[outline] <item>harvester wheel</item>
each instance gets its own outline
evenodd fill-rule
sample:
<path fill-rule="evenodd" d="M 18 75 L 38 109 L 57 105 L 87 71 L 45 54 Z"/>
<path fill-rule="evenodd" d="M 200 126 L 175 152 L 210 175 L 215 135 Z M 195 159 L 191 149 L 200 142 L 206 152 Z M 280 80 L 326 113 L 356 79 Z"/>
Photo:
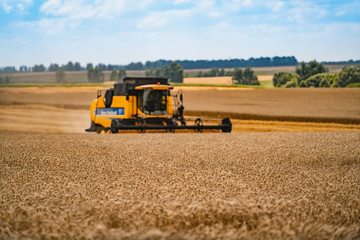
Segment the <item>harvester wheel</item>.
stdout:
<path fill-rule="evenodd" d="M 104 129 L 102 126 L 98 125 L 96 127 L 96 131 L 99 135 Z"/>
<path fill-rule="evenodd" d="M 202 118 L 198 118 L 195 120 L 195 124 L 193 124 L 199 128 L 195 128 L 194 131 L 197 132 L 201 133 L 203 132 L 203 128 L 201 127 L 203 127 L 203 123 L 201 119 Z"/>
<path fill-rule="evenodd" d="M 137 121 L 137 125 L 141 127 L 136 130 L 139 132 L 137 133 L 145 133 L 146 131 L 146 129 L 142 128 L 142 127 L 146 126 L 146 123 L 144 119 L 140 118 L 139 118 L 135 121 Z"/>

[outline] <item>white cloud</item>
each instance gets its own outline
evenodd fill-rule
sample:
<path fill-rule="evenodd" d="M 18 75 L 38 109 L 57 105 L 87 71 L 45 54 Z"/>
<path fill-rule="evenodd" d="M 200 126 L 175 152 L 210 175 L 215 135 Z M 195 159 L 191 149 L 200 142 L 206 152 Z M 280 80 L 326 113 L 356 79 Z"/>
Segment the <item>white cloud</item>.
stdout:
<path fill-rule="evenodd" d="M 174 3 L 175 5 L 188 3 L 193 1 L 191 0 L 175 0 Z"/>
<path fill-rule="evenodd" d="M 322 18 L 328 14 L 327 10 L 321 7 L 314 4 L 301 2 L 295 2 L 293 6 L 295 6 L 294 7 L 288 10 L 288 20 L 301 23 L 306 21 L 307 20 L 313 20 L 313 19 L 317 20 Z"/>
<path fill-rule="evenodd" d="M 243 8 L 249 7 L 255 3 L 251 0 L 223 0 L 223 7 L 225 10 L 226 11 L 236 12 Z"/>
<path fill-rule="evenodd" d="M 10 13 L 14 8 L 15 7 L 21 11 L 25 11 L 24 10 L 27 6 L 32 5 L 33 1 L 34 0 L 11 0 L 10 2 L 7 0 L 0 0 L 1 7 L 5 10 L 6 13 Z"/>
<path fill-rule="evenodd" d="M 138 0 L 136 4 L 136 6 L 140 9 L 144 10 L 145 9 L 154 2 L 152 1 L 154 0 Z"/>
<path fill-rule="evenodd" d="M 193 11 L 191 10 L 167 10 L 169 11 L 152 12 L 147 16 L 144 18 L 137 21 L 136 26 L 139 28 L 146 28 L 161 27 L 166 25 L 171 21 L 175 19 L 187 17 L 191 15 Z"/>
<path fill-rule="evenodd" d="M 268 2 L 267 5 L 272 11 L 277 12 L 278 12 L 284 7 L 285 3 L 282 1 L 274 1 L 272 2 Z"/>
<path fill-rule="evenodd" d="M 6 0 L 2 0 L 1 3 L 2 8 L 4 9 L 6 13 L 9 13 L 12 9 L 13 7 L 8 4 Z"/>
<path fill-rule="evenodd" d="M 360 13 L 360 2 L 358 1 L 356 2 L 348 3 L 344 3 L 343 5 L 336 9 L 335 10 L 336 13 L 334 14 L 337 16 L 342 16 L 350 14 L 354 14 L 359 15 Z"/>
<path fill-rule="evenodd" d="M 36 31 L 45 32 L 48 34 L 52 35 L 57 34 L 63 31 L 64 28 L 71 23 L 69 19 L 63 18 L 56 18 L 54 19 L 42 19 L 38 21 L 19 22 L 21 23 L 17 24 L 22 27 L 30 27 L 36 29 Z"/>
<path fill-rule="evenodd" d="M 44 12 L 47 15 L 52 16 L 62 16 L 75 19 L 84 19 L 93 17 L 102 18 L 111 18 L 115 16 L 125 9 L 126 5 L 125 0 L 97 0 L 94 4 L 90 4 L 83 0 L 74 1 L 70 0 L 49 0 L 40 7 L 40 11 Z"/>

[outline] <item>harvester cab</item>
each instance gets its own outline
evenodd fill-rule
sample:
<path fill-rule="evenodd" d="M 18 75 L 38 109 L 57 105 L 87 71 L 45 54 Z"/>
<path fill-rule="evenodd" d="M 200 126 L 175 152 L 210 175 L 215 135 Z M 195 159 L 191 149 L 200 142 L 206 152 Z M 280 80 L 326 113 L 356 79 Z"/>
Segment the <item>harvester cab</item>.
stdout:
<path fill-rule="evenodd" d="M 187 121 L 184 117 L 183 95 L 181 91 L 171 94 L 173 86 L 169 85 L 166 78 L 137 78 L 129 77 L 124 79 L 124 83 L 116 83 L 113 88 L 97 91 L 97 99 L 93 100 L 90 111 L 91 127 L 85 130 L 89 132 L 108 133 L 119 133 L 120 131 L 133 130 L 140 132 L 144 132 L 152 130 L 174 132 L 177 130 L 193 130 L 196 132 L 201 132 L 205 130 L 218 130 L 224 132 L 231 132 L 232 125 L 229 118 L 222 119 L 222 123 L 218 125 L 204 125 L 201 119 L 197 118 L 193 125 L 187 125 Z"/>

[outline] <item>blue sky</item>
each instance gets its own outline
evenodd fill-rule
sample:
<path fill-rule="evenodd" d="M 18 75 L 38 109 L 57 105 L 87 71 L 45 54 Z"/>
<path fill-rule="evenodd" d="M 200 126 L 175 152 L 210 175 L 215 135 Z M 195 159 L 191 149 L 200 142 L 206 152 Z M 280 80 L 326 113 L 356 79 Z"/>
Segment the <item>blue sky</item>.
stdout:
<path fill-rule="evenodd" d="M 144 62 L 148 60 L 153 61 L 160 59 L 179 60 L 219 59 L 284 56 L 294 56 L 300 61 L 309 61 L 315 59 L 319 61 L 336 61 L 354 59 L 360 59 L 360 0 L 309 1 L 249 0 L 136 0 L 0 0 L 0 66 L 13 66 L 41 64 L 47 66 L 51 63 L 65 64 L 69 61 L 80 62 L 83 66 L 87 63 L 126 64 L 139 61 Z"/>

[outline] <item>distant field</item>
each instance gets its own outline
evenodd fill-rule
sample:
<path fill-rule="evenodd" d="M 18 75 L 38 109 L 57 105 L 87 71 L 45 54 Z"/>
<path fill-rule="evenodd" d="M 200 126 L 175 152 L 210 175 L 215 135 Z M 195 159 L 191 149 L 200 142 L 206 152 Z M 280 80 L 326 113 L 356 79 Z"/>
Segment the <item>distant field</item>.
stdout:
<path fill-rule="evenodd" d="M 232 77 L 229 77 L 225 76 L 223 77 L 208 77 L 188 78 L 184 78 L 183 83 L 188 84 L 186 83 L 195 84 L 224 84 L 231 85 L 232 83 Z"/>
<path fill-rule="evenodd" d="M 55 72 L 25 72 L 19 73 L 0 73 L 0 76 L 8 76 L 10 79 L 10 84 L 46 84 L 44 83 L 51 84 L 56 84 L 56 79 Z M 88 83 L 87 72 L 85 71 L 77 71 L 75 72 L 66 72 L 67 83 Z M 144 71 L 127 71 L 127 76 L 140 77 L 144 77 Z M 111 71 L 104 71 L 105 82 L 110 80 L 110 75 Z"/>
<path fill-rule="evenodd" d="M 4 77 L 8 76 L 10 79 L 10 84 L 42 84 L 47 83 L 52 84 L 56 83 L 55 72 L 27 72 L 23 73 L 0 73 L 0 76 Z M 288 72 L 295 73 L 296 66 L 283 66 L 279 67 L 256 67 L 252 68 L 258 76 L 260 81 L 268 81 L 272 80 L 272 75 L 277 72 Z M 66 76 L 68 80 L 68 83 L 88 83 L 87 75 L 87 71 L 80 71 L 78 72 L 66 72 Z M 344 65 L 326 65 L 330 73 L 337 73 L 341 71 Z M 127 71 L 127 76 L 136 77 L 144 77 L 146 72 L 142 70 L 140 71 Z M 206 72 L 212 69 L 192 69 L 190 70 L 184 70 L 185 74 L 195 75 L 200 72 Z M 104 71 L 105 81 L 109 81 L 111 71 Z M 230 84 L 228 80 L 223 80 L 219 83 L 208 83 L 210 84 Z M 229 68 L 224 71 L 230 71 L 234 70 L 233 68 Z M 203 81 L 202 79 L 199 83 Z M 224 83 L 222 81 L 228 82 Z"/>

